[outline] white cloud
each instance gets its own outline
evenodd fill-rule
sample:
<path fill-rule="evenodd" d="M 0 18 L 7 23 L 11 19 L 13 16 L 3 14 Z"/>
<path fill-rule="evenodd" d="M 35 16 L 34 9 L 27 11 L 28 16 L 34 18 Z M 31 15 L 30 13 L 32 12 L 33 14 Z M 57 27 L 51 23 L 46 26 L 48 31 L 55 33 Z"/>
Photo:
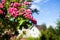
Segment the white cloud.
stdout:
<path fill-rule="evenodd" d="M 36 3 L 46 3 L 50 0 L 33 0 L 35 4 Z"/>
<path fill-rule="evenodd" d="M 50 0 L 46 0 L 44 1 L 42 2 L 45 3 L 46 3 Z"/>
<path fill-rule="evenodd" d="M 37 5 L 31 5 L 31 7 L 29 8 L 33 9 L 37 8 L 35 9 L 40 10 L 40 7 Z"/>
<path fill-rule="evenodd" d="M 38 3 L 42 1 L 43 0 L 34 0 L 35 3 Z"/>
<path fill-rule="evenodd" d="M 40 10 L 40 6 L 37 6 L 42 3 L 43 4 L 49 1 L 50 0 L 33 0 L 33 2 L 31 6 L 31 10 L 32 9 L 38 8 L 36 9 Z M 36 3 L 38 4 L 35 4 Z"/>

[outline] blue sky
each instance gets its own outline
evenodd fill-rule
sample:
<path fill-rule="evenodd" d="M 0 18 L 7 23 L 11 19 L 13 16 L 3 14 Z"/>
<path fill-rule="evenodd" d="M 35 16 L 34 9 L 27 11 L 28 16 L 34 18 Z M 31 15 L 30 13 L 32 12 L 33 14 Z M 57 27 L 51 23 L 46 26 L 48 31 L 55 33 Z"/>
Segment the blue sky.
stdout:
<path fill-rule="evenodd" d="M 47 27 L 50 25 L 54 26 L 55 28 L 58 17 L 59 19 L 60 7 L 60 0 L 32 0 L 35 2 L 33 2 L 31 7 L 32 9 L 36 8 L 40 11 L 39 14 L 39 15 L 35 14 L 33 15 L 35 19 L 36 17 L 37 23 L 38 25 L 42 25 L 40 24 L 46 23 Z"/>

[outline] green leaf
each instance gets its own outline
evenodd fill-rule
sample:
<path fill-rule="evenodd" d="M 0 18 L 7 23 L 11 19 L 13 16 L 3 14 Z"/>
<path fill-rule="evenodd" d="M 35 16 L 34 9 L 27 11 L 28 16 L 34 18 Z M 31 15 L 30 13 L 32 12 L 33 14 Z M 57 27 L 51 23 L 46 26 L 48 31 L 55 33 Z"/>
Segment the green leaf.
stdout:
<path fill-rule="evenodd" d="M 33 24 L 28 22 L 27 23 L 28 28 Z"/>
<path fill-rule="evenodd" d="M 19 0 L 10 0 L 10 2 L 19 2 Z"/>
<path fill-rule="evenodd" d="M 19 16 L 17 20 L 19 20 L 18 23 L 19 21 L 19 25 L 16 27 L 18 28 L 22 25 L 24 21 L 22 17 L 19 18 Z"/>
<path fill-rule="evenodd" d="M 19 20 L 20 25 L 24 22 L 23 18 L 21 18 L 20 22 Z"/>
<path fill-rule="evenodd" d="M 5 5 L 6 8 L 8 8 L 10 3 L 8 0 Z"/>
<path fill-rule="evenodd" d="M 19 0 L 20 3 L 24 2 L 26 0 Z"/>

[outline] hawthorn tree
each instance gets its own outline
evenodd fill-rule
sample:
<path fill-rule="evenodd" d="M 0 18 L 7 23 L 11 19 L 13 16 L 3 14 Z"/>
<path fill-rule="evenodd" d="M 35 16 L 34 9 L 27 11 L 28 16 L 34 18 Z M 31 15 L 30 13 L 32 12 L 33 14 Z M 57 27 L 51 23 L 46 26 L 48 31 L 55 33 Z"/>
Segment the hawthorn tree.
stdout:
<path fill-rule="evenodd" d="M 13 31 L 16 31 L 18 29 L 22 29 L 22 27 L 27 28 L 28 28 L 33 24 L 37 24 L 37 22 L 35 18 L 34 19 L 32 15 L 33 11 L 28 7 L 31 5 L 32 0 L 1 0 L 0 5 L 0 32 L 3 33 L 5 32 L 5 30 L 9 29 Z"/>

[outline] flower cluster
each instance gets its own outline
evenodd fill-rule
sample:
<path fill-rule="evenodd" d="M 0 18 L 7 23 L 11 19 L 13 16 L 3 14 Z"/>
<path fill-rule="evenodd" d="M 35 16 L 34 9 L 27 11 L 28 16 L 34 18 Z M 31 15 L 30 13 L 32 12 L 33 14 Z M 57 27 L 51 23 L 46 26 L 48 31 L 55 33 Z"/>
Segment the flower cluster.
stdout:
<path fill-rule="evenodd" d="M 18 16 L 18 9 L 16 8 L 10 7 L 8 10 L 11 16 L 16 17 Z"/>
<path fill-rule="evenodd" d="M 29 6 L 31 4 L 28 2 L 24 2 L 24 4 Z"/>
<path fill-rule="evenodd" d="M 7 0 L 2 0 L 2 4 L 4 5 L 6 1 Z"/>
<path fill-rule="evenodd" d="M 11 6 L 15 7 L 18 7 L 23 5 L 23 4 L 15 2 L 16 3 L 11 3 L 10 6 L 13 7 Z"/>
<path fill-rule="evenodd" d="M 29 2 L 19 3 L 18 2 L 12 2 L 9 5 L 7 9 L 7 13 L 9 13 L 10 16 L 11 18 L 11 16 L 15 18 L 17 18 L 18 16 L 22 16 L 32 21 L 35 24 L 38 22 L 32 17 L 32 10 L 28 8 L 23 8 L 30 5 L 30 4 Z M 6 0 L 2 0 L 2 2 L 0 3 L 0 14 L 4 14 L 4 11 L 2 10 L 4 8 L 4 5 L 6 3 Z M 25 6 L 23 7 L 23 6 Z"/>
<path fill-rule="evenodd" d="M 32 11 L 29 9 L 25 10 L 23 7 L 21 10 L 24 17 L 30 20 L 35 24 L 37 24 L 37 22 L 32 16 Z"/>
<path fill-rule="evenodd" d="M 2 9 L 4 8 L 5 0 L 2 0 L 1 4 L 0 2 L 0 14 L 4 14 L 3 10 Z"/>
<path fill-rule="evenodd" d="M 18 12 L 18 7 L 25 5 L 28 5 L 30 3 L 28 2 L 20 3 L 14 2 L 16 3 L 11 3 L 9 9 L 8 7 L 8 12 L 9 12 L 11 16 L 16 17 L 19 15 L 25 14 L 26 15 L 26 13 L 30 15 L 31 13 L 32 15 L 32 11 L 29 9 L 26 10 L 25 8 L 20 8 Z M 28 16 L 24 16 L 27 18 Z"/>
<path fill-rule="evenodd" d="M 3 14 L 3 12 L 4 11 L 0 10 L 0 14 Z"/>
<path fill-rule="evenodd" d="M 0 4 L 0 8 L 3 8 L 4 6 L 1 2 Z"/>

